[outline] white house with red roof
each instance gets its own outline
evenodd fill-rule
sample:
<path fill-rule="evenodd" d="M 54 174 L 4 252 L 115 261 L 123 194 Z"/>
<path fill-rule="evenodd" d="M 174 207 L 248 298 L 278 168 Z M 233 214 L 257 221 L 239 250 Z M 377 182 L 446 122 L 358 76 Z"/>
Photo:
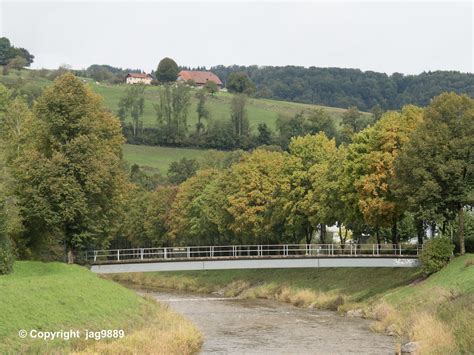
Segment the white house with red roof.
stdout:
<path fill-rule="evenodd" d="M 138 84 L 151 85 L 152 79 L 153 79 L 151 75 L 150 74 L 142 73 L 128 73 L 126 77 L 126 83 L 129 84 Z"/>
<path fill-rule="evenodd" d="M 207 82 L 211 81 L 215 83 L 220 89 L 223 85 L 223 84 L 217 75 L 209 71 L 193 71 L 183 70 L 179 72 L 177 80 L 179 82 L 185 82 L 192 81 L 197 86 L 204 86 Z"/>

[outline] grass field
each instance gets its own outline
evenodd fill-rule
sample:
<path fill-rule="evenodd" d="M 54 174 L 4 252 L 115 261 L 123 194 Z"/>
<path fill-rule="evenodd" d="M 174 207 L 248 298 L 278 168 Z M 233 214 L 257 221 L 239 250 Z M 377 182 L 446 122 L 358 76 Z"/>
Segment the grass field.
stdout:
<path fill-rule="evenodd" d="M 172 353 L 192 353 L 198 350 L 201 342 L 200 335 L 193 326 L 184 319 L 156 303 L 138 296 L 133 292 L 113 282 L 100 278 L 83 267 L 66 265 L 61 263 L 46 263 L 26 261 L 15 262 L 13 274 L 0 276 L 0 353 L 60 353 L 64 351 L 94 349 L 98 347 L 108 350 L 108 353 L 132 353 L 134 339 L 141 339 L 142 347 L 153 346 L 165 353 L 167 349 Z M 126 336 L 121 340 L 108 343 L 84 340 L 84 334 L 81 334 L 82 339 L 71 341 L 60 340 L 48 341 L 37 340 L 29 338 L 22 339 L 18 335 L 20 329 L 45 331 L 78 330 L 124 329 Z"/>
<path fill-rule="evenodd" d="M 251 98 L 248 102 L 247 111 L 249 119 L 252 129 L 256 129 L 257 125 L 261 123 L 266 123 L 273 131 L 276 128 L 275 123 L 280 114 L 295 114 L 299 112 L 306 112 L 318 108 L 324 108 L 332 115 L 337 123 L 339 122 L 344 109 L 335 108 L 273 100 Z M 211 115 L 211 119 L 218 120 L 225 120 L 230 119 L 230 107 L 232 98 L 232 94 L 224 92 L 220 92 L 212 96 L 208 96 L 207 105 Z M 103 96 L 106 106 L 117 113 L 120 98 L 124 95 L 127 85 L 110 85 L 88 81 L 92 89 Z M 156 113 L 154 106 L 158 99 L 158 94 L 161 87 L 149 86 L 145 92 L 145 105 L 143 117 L 144 126 L 146 127 L 155 125 L 156 119 Z M 197 101 L 195 97 L 196 88 L 192 92 L 192 103 L 189 110 L 188 123 L 189 129 L 193 130 L 197 122 L 197 116 L 196 109 Z"/>
<path fill-rule="evenodd" d="M 247 298 L 267 298 L 287 302 L 299 306 L 338 310 L 344 312 L 354 309 L 361 309 L 366 316 L 375 320 L 373 327 L 376 331 L 385 332 L 389 330 L 395 333 L 401 344 L 410 341 L 421 341 L 422 346 L 420 350 L 422 354 L 454 354 L 474 352 L 474 272 L 474 253 L 454 259 L 445 269 L 425 280 L 418 269 L 393 268 L 351 268 L 256 270 L 240 270 L 169 272 L 164 273 L 120 274 L 109 276 L 114 280 L 153 288 L 157 287 L 209 293 L 215 292 L 230 296 L 237 296 Z"/>
<path fill-rule="evenodd" d="M 136 163 L 146 171 L 158 173 L 165 175 L 171 162 L 177 161 L 184 157 L 188 159 L 196 159 L 199 163 L 208 154 L 209 150 L 203 149 L 178 148 L 136 145 L 125 144 L 123 148 L 124 159 L 131 165 Z"/>
<path fill-rule="evenodd" d="M 264 99 L 256 99 L 252 98 L 248 100 L 247 112 L 252 129 L 256 129 L 257 125 L 261 123 L 266 123 L 271 129 L 275 130 L 275 124 L 276 120 L 280 114 L 295 114 L 301 112 L 306 112 L 318 108 L 324 108 L 335 120 L 337 124 L 340 120 L 341 116 L 345 109 L 289 102 Z M 118 104 L 128 85 L 114 85 L 102 83 L 97 83 L 90 79 L 84 79 L 93 90 L 103 96 L 105 105 L 116 114 L 118 110 Z M 225 120 L 230 119 L 230 106 L 233 95 L 225 92 L 220 92 L 213 96 L 208 96 L 207 106 L 213 120 Z M 155 125 L 156 121 L 156 113 L 154 107 L 158 99 L 158 94 L 161 87 L 151 86 L 146 88 L 145 97 L 145 101 L 144 114 L 142 118 L 145 127 L 150 127 Z M 20 77 L 23 83 L 27 83 L 43 87 L 51 84 L 51 81 L 40 77 L 31 70 L 23 70 L 20 72 L 12 70 L 7 76 L 0 76 L 0 82 L 9 82 L 16 80 Z M 193 90 L 192 95 L 192 103 L 189 111 L 188 124 L 190 130 L 194 130 L 197 122 L 197 116 L 196 109 L 197 101 L 194 95 L 197 90 Z"/>

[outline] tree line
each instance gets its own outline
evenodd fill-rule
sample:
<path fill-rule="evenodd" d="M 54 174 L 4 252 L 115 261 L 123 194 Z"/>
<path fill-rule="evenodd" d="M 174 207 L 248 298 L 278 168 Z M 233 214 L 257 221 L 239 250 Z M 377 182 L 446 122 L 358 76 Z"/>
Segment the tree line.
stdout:
<path fill-rule="evenodd" d="M 264 147 L 244 153 L 227 167 L 217 166 L 199 170 L 196 174 L 178 185 L 161 186 L 153 191 L 133 192 L 133 198 L 141 201 L 136 213 L 129 214 L 123 223 L 130 226 L 125 239 L 131 246 L 156 245 L 199 245 L 253 243 L 332 243 L 326 237 L 326 225 L 338 225 L 342 245 L 350 238 L 354 242 L 398 243 L 417 237 L 422 244 L 427 235 L 438 234 L 454 238 L 462 254 L 465 250 L 464 234 L 474 237 L 473 221 L 474 156 L 471 148 L 474 142 L 474 100 L 464 95 L 447 93 L 434 98 L 427 108 L 408 105 L 397 111 L 386 112 L 375 124 L 356 133 L 350 143 L 338 145 L 323 132 L 290 138 L 288 151 L 276 151 Z"/>
<path fill-rule="evenodd" d="M 451 91 L 458 93 L 464 93 L 474 97 L 474 75 L 470 73 L 463 73 L 455 71 L 442 71 L 426 72 L 416 75 L 405 75 L 397 72 L 391 75 L 372 71 L 362 71 L 358 69 L 305 67 L 293 66 L 276 67 L 270 66 L 227 66 L 219 65 L 209 68 L 224 82 L 228 82 L 228 78 L 234 73 L 242 73 L 247 75 L 256 86 L 255 95 L 258 97 L 345 108 L 355 106 L 364 111 L 368 111 L 378 106 L 385 110 L 392 109 L 400 109 L 403 105 L 412 104 L 423 106 L 428 105 L 431 98 L 444 92 Z"/>
<path fill-rule="evenodd" d="M 465 95 L 446 93 L 434 98 L 426 108 L 407 105 L 399 111 L 388 111 L 375 123 L 354 134 L 350 142 L 337 145 L 336 140 L 321 132 L 290 138 L 287 151 L 268 146 L 222 158 L 218 156 L 199 168 L 187 161 L 175 166 L 169 181 L 158 186 L 148 186 L 136 166 L 130 171 L 122 160 L 121 148 L 124 140 L 118 118 L 103 107 L 100 97 L 73 75 L 67 72 L 45 89 L 31 110 L 21 97 L 11 98 L 5 87 L 0 87 L 0 100 L 2 171 L 0 182 L 0 226 L 1 260 L 6 260 L 6 249 L 14 250 L 23 258 L 62 258 L 67 254 L 70 262 L 80 255 L 82 250 L 112 246 L 156 246 L 240 243 L 329 242 L 325 226 L 338 225 L 342 243 L 366 241 L 397 243 L 417 235 L 421 244 L 428 233 L 454 237 L 462 254 L 465 249 L 464 236 L 473 234 L 472 214 L 474 178 L 474 124 L 474 100 Z"/>

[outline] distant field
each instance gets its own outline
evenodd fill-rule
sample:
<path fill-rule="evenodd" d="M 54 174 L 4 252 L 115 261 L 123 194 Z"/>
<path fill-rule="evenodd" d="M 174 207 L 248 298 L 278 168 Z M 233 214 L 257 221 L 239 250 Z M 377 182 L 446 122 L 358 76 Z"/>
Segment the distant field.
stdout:
<path fill-rule="evenodd" d="M 271 129 L 275 130 L 275 124 L 276 120 L 280 114 L 295 114 L 301 112 L 306 112 L 318 108 L 325 108 L 338 124 L 345 109 L 320 106 L 314 105 L 264 99 L 256 99 L 252 98 L 248 100 L 247 111 L 251 126 L 254 131 L 259 123 L 266 123 Z M 96 92 L 103 96 L 105 105 L 116 114 L 118 110 L 118 104 L 128 85 L 111 85 L 103 83 L 97 83 L 90 79 L 83 79 Z M 213 96 L 208 96 L 207 106 L 213 120 L 226 120 L 230 118 L 230 107 L 232 98 L 232 94 L 221 92 Z M 20 72 L 11 70 L 8 76 L 0 76 L 0 82 L 8 83 L 20 79 L 25 83 L 29 83 L 43 88 L 44 87 L 51 84 L 49 80 L 39 77 L 38 72 L 31 70 L 23 70 Z M 146 88 L 144 114 L 142 118 L 145 127 L 153 127 L 156 122 L 156 113 L 154 107 L 158 99 L 158 94 L 161 87 L 151 86 Z M 192 91 L 192 103 L 189 111 L 188 122 L 189 130 L 194 130 L 197 120 L 195 90 Z"/>
<path fill-rule="evenodd" d="M 264 99 L 256 99 L 252 98 L 248 100 L 247 111 L 251 127 L 255 130 L 258 124 L 265 123 L 272 129 L 275 130 L 275 124 L 277 119 L 280 114 L 295 114 L 303 111 L 306 112 L 318 108 L 324 108 L 333 116 L 337 123 L 340 121 L 341 116 L 345 109 L 327 107 Z M 211 119 L 218 120 L 226 120 L 230 118 L 230 107 L 232 98 L 232 94 L 221 92 L 212 96 L 208 96 L 207 105 L 211 115 Z M 125 85 L 110 85 L 89 81 L 93 90 L 103 96 L 107 107 L 116 113 L 118 110 L 118 104 L 127 86 Z M 156 121 L 156 114 L 154 106 L 158 100 L 159 87 L 147 87 L 145 94 L 145 105 L 143 118 L 144 126 L 147 127 L 154 126 Z M 196 90 L 192 90 L 192 103 L 189 110 L 188 123 L 189 129 L 193 130 L 197 122 L 197 116 L 196 109 L 197 101 L 194 97 Z"/>
<path fill-rule="evenodd" d="M 146 171 L 165 175 L 171 162 L 179 160 L 184 157 L 191 159 L 202 160 L 210 150 L 200 149 L 179 148 L 165 147 L 157 147 L 125 144 L 123 147 L 124 158 L 130 165 L 137 164 Z"/>

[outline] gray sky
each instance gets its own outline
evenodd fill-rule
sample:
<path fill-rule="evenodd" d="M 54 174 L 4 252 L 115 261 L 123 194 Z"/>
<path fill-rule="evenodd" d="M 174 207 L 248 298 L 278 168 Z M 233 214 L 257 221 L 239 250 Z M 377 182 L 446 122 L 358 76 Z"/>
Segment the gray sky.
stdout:
<path fill-rule="evenodd" d="M 78 69 L 94 64 L 108 64 L 120 67 L 139 68 L 150 72 L 164 55 L 174 58 L 180 65 L 193 66 L 232 65 L 291 65 L 356 68 L 385 72 L 418 73 L 429 70 L 459 70 L 465 72 L 473 72 L 473 2 L 349 2 L 192 2 L 138 2 L 134 1 L 76 2 L 17 2 L 0 0 L 0 35 L 8 37 L 15 46 L 27 48 L 35 57 L 34 67 L 56 68 L 61 64 L 68 64 Z"/>

